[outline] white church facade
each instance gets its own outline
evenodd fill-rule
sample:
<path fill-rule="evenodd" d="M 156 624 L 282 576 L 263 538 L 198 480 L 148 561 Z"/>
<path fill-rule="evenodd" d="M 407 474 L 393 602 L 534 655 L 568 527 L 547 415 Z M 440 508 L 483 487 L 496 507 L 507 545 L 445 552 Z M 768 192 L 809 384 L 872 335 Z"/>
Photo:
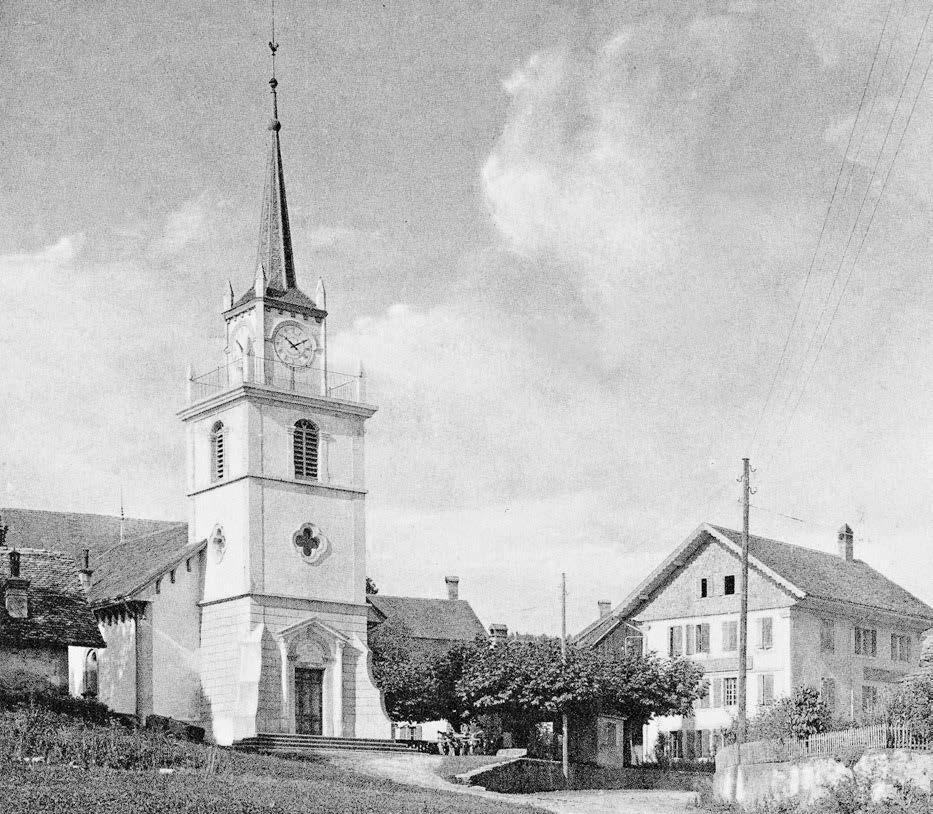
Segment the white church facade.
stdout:
<path fill-rule="evenodd" d="M 377 409 L 366 402 L 364 377 L 340 375 L 328 370 L 325 291 L 320 282 L 313 298 L 298 289 L 289 227 L 276 100 L 276 79 L 272 78 L 273 116 L 255 276 L 250 288 L 236 297 L 230 285 L 222 311 L 226 341 L 217 369 L 203 375 L 189 374 L 187 406 L 179 413 L 186 433 L 188 524 L 4 509 L 12 542 L 66 551 L 84 560 L 89 600 L 97 615 L 106 649 L 71 648 L 71 690 L 88 691 L 93 680 L 98 698 L 117 711 L 145 715 L 155 713 L 204 726 L 212 739 L 225 745 L 258 733 L 301 733 L 339 737 L 390 738 L 391 726 L 370 675 L 367 642 L 365 490 L 364 469 L 365 423 Z"/>

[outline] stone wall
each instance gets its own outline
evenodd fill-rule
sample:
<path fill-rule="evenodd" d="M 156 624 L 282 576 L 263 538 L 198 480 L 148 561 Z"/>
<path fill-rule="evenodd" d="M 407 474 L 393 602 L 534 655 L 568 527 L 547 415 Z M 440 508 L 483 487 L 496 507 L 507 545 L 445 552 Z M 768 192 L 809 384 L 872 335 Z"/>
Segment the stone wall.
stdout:
<path fill-rule="evenodd" d="M 767 803 L 790 801 L 808 803 L 830 794 L 833 787 L 846 782 L 855 782 L 868 791 L 876 801 L 894 793 L 896 785 L 908 784 L 921 792 L 933 792 L 933 753 L 916 751 L 871 749 L 866 752 L 852 769 L 830 757 L 814 757 L 782 762 L 717 766 L 713 787 L 715 795 L 723 801 L 736 803 L 748 809 Z"/>
<path fill-rule="evenodd" d="M 66 645 L 52 646 L 20 647 L 0 646 L 0 685 L 14 689 L 31 690 L 47 690 L 51 688 L 68 689 L 68 649 Z"/>
<path fill-rule="evenodd" d="M 570 764 L 570 781 L 568 786 L 563 775 L 561 762 L 523 757 L 485 766 L 457 776 L 458 783 L 480 786 L 488 790 L 503 793 L 530 793 L 559 790 L 567 788 L 576 789 L 660 789 L 698 791 L 710 782 L 711 775 L 707 773 L 666 771 L 637 768 L 607 767 L 590 764 Z"/>

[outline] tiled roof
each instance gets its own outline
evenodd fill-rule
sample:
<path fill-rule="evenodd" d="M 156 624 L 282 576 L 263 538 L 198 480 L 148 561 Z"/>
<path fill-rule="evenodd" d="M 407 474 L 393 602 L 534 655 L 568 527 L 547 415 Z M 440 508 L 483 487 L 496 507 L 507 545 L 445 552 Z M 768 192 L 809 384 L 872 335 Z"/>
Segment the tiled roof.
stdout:
<path fill-rule="evenodd" d="M 11 546 L 49 549 L 69 555 L 76 569 L 81 566 L 83 549 L 90 550 L 90 566 L 93 571 L 90 601 L 93 606 L 98 606 L 120 598 L 127 598 L 178 563 L 193 555 L 204 545 L 203 541 L 189 544 L 186 522 L 126 518 L 124 522 L 124 542 L 120 544 L 120 518 L 115 516 L 16 509 L 0 509 L 0 522 L 9 525 L 7 543 Z"/>
<path fill-rule="evenodd" d="M 9 617 L 4 602 L 0 601 L 0 643 L 14 647 L 48 645 L 100 647 L 104 646 L 93 614 L 85 597 L 74 562 L 69 555 L 53 551 L 17 547 L 20 557 L 20 578 L 28 581 L 28 616 L 24 618 Z M 0 583 L 5 584 L 10 575 L 9 549 L 0 549 Z"/>
<path fill-rule="evenodd" d="M 780 575 L 806 593 L 810 597 L 870 607 L 895 613 L 929 618 L 933 625 L 933 609 L 859 559 L 848 561 L 833 554 L 756 536 L 749 535 L 749 555 Z M 741 546 L 741 532 L 714 526 L 714 530 Z"/>
<path fill-rule="evenodd" d="M 206 541 L 188 542 L 187 523 L 178 523 L 171 527 L 142 536 L 128 539 L 112 548 L 95 563 L 89 599 L 94 606 L 105 605 L 122 598 L 128 598 L 171 569 L 196 553 L 206 545 Z"/>
<path fill-rule="evenodd" d="M 477 636 L 485 636 L 485 629 L 468 602 L 464 600 L 436 599 L 385 596 L 381 594 L 367 595 L 367 601 L 386 618 L 399 621 L 406 629 L 410 637 L 418 639 L 457 641 L 471 641 Z"/>
<path fill-rule="evenodd" d="M 0 523 L 9 526 L 6 542 L 11 547 L 30 547 L 63 552 L 74 556 L 76 564 L 80 565 L 80 559 L 83 549 L 90 549 L 92 565 L 95 558 L 118 543 L 120 538 L 120 517 L 106 515 L 5 508 L 0 508 Z M 167 521 L 126 518 L 124 522 L 124 538 L 128 539 L 178 525 L 177 521 Z"/>
<path fill-rule="evenodd" d="M 750 564 L 767 572 L 798 600 L 813 599 L 846 604 L 925 620 L 933 626 L 933 609 L 865 563 L 859 560 L 847 561 L 833 554 L 756 536 L 749 535 Z M 735 530 L 703 524 L 695 531 L 632 591 L 630 595 L 605 618 L 597 619 L 572 639 L 577 645 L 594 646 L 625 620 L 632 618 L 654 593 L 669 582 L 672 577 L 698 548 L 719 537 L 732 547 L 741 546 L 741 533 Z"/>

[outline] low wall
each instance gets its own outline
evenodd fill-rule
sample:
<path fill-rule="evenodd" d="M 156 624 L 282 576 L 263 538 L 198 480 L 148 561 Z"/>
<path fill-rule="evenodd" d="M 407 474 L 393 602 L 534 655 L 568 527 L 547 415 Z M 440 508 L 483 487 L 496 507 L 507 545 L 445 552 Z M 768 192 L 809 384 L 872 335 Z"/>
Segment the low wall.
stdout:
<path fill-rule="evenodd" d="M 830 794 L 832 788 L 842 783 L 853 781 L 870 791 L 872 798 L 877 801 L 893 794 L 898 785 L 910 784 L 912 788 L 925 792 L 933 792 L 933 753 L 916 751 L 871 749 L 851 768 L 830 757 L 820 756 L 789 761 L 718 765 L 712 788 L 719 799 L 750 808 L 766 803 L 789 801 L 808 803 Z"/>
<path fill-rule="evenodd" d="M 567 789 L 657 789 L 698 791 L 710 784 L 712 774 L 700 772 L 683 772 L 636 768 L 607 767 L 590 764 L 570 764 L 569 785 L 565 780 L 560 762 L 525 757 L 481 767 L 457 776 L 458 783 L 481 786 L 488 790 L 503 793 L 531 793 Z"/>

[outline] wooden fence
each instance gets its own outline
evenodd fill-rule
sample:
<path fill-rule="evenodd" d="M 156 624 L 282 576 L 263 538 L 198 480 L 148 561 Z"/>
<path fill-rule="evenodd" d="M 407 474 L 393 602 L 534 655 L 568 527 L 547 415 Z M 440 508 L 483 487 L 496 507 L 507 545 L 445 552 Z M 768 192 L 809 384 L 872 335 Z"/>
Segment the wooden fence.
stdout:
<path fill-rule="evenodd" d="M 812 756 L 833 756 L 871 748 L 933 751 L 933 740 L 925 738 L 908 727 L 879 724 L 813 735 L 798 741 L 765 740 L 748 742 L 740 746 L 732 745 L 721 748 L 716 755 L 716 764 L 718 768 L 734 765 L 741 762 L 747 764 L 791 761 Z"/>

